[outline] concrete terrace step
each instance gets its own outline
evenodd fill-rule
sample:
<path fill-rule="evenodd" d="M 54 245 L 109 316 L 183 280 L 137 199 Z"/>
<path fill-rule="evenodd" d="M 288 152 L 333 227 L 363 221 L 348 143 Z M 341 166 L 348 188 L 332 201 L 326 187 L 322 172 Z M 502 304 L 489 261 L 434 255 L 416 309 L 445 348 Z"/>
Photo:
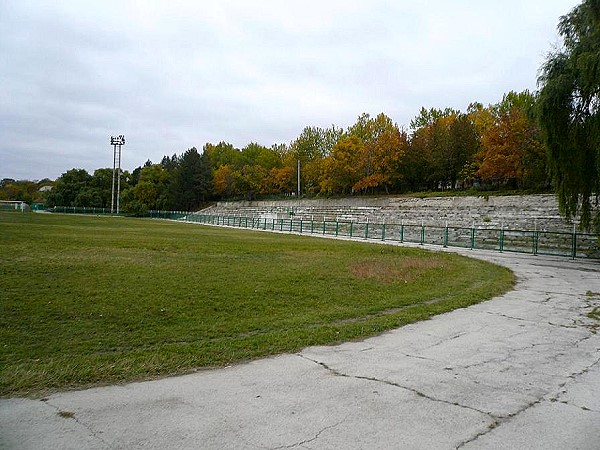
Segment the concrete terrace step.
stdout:
<path fill-rule="evenodd" d="M 264 201 L 220 202 L 216 205 L 201 211 L 202 214 L 231 215 L 254 217 L 283 218 L 292 217 L 303 220 L 422 224 L 430 226 L 456 226 L 490 228 L 523 229 L 572 232 L 573 225 L 566 222 L 559 212 L 557 201 L 554 195 L 524 195 L 526 196 L 470 197 L 447 197 L 413 198 L 388 197 L 376 198 L 309 199 L 273 201 Z"/>

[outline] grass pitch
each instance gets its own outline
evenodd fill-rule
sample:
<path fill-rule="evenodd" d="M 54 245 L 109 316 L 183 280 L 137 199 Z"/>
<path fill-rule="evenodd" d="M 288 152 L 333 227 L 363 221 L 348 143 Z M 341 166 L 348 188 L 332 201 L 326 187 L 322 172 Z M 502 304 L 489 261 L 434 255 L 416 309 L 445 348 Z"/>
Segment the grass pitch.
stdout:
<path fill-rule="evenodd" d="M 361 338 L 488 299 L 509 289 L 515 281 L 511 272 L 504 268 L 451 254 L 396 247 L 139 219 L 0 212 L 0 396 L 38 396 L 51 391 L 179 374 L 203 367 L 216 367 L 273 354 L 297 351 L 305 346 L 332 343 Z"/>

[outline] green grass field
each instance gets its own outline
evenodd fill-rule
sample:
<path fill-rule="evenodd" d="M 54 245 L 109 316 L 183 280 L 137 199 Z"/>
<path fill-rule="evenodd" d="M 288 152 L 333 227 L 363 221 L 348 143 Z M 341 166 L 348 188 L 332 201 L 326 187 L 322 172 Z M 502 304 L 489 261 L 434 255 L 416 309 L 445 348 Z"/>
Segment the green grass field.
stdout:
<path fill-rule="evenodd" d="M 514 283 L 512 272 L 497 266 L 447 253 L 431 253 L 415 249 L 260 232 L 208 227 L 189 224 L 139 219 L 0 212 L 0 396 L 38 396 L 51 391 L 185 373 L 198 368 L 220 366 L 272 354 L 297 351 L 307 345 L 328 344 L 364 337 L 487 299 L 509 289 Z"/>

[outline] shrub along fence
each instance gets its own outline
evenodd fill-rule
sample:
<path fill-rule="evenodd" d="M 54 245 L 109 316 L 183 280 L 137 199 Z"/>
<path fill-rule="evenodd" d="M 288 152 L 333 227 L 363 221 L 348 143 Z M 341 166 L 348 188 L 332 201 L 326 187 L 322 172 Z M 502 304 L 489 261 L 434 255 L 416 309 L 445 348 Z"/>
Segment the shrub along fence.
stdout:
<path fill-rule="evenodd" d="M 489 228 L 447 226 L 443 227 L 418 224 L 335 221 L 319 221 L 290 218 L 279 218 L 224 215 L 210 215 L 178 211 L 164 211 L 152 210 L 143 215 L 149 218 L 174 220 L 211 225 L 313 235 L 325 235 L 355 239 L 389 241 L 467 248 L 542 255 L 600 259 L 600 235 L 580 232 L 574 229 L 572 233 L 535 230 L 493 229 Z M 110 209 L 98 208 L 57 207 L 48 209 L 49 212 L 83 214 L 111 214 Z"/>

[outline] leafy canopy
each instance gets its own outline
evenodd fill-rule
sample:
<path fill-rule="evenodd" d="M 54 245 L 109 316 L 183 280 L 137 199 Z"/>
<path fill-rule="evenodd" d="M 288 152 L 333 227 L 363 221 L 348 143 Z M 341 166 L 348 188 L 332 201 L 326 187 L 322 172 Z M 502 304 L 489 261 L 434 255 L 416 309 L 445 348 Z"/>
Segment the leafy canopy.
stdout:
<path fill-rule="evenodd" d="M 581 214 L 581 227 L 589 228 L 593 220 L 593 207 L 598 205 L 600 189 L 600 0 L 584 0 L 581 4 L 560 19 L 558 31 L 563 40 L 563 45 L 548 57 L 541 69 L 539 80 L 541 87 L 539 101 L 540 119 L 549 150 L 551 169 L 557 191 L 560 206 L 564 214 L 571 218 Z M 596 213 L 596 226 L 600 226 L 598 213 Z"/>

